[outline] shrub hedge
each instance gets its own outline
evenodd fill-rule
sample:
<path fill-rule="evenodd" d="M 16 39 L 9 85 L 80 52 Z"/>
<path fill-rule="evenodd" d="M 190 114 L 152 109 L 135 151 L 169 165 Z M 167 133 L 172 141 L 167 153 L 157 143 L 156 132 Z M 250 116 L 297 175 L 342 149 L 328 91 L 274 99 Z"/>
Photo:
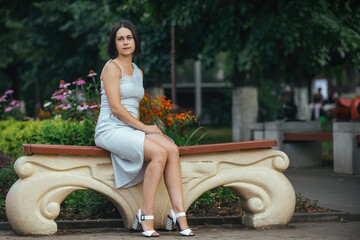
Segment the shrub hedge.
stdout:
<path fill-rule="evenodd" d="M 67 122 L 61 119 L 37 121 L 18 121 L 14 119 L 9 119 L 4 121 L 0 121 L 0 148 L 3 153 L 2 158 L 9 157 L 14 161 L 25 154 L 22 151 L 22 144 L 27 143 L 51 144 L 74 145 L 85 145 L 89 146 L 94 145 L 94 140 L 93 136 L 95 129 L 95 124 L 85 119 L 82 123 L 78 122 Z M 8 166 L 0 169 L 0 220 L 6 220 L 4 209 L 4 202 L 8 191 L 12 185 L 18 178 L 13 168 L 13 162 Z"/>
<path fill-rule="evenodd" d="M 23 155 L 22 148 L 22 144 L 27 143 L 51 144 L 93 146 L 94 142 L 93 136 L 95 129 L 95 124 L 87 120 L 83 121 L 82 123 L 76 122 L 67 122 L 61 119 L 37 121 L 19 121 L 12 119 L 4 121 L 0 121 L 0 149 L 7 154 L 12 154 L 13 158 L 16 159 Z"/>

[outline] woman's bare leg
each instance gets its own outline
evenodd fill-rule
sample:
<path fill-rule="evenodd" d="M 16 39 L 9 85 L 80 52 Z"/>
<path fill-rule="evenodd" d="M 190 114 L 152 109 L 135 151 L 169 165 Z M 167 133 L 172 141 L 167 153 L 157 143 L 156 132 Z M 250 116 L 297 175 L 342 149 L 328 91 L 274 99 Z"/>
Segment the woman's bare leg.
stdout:
<path fill-rule="evenodd" d="M 166 149 L 154 141 L 148 138 L 148 135 L 145 136 L 144 151 L 144 160 L 149 162 L 145 172 L 144 180 L 143 185 L 143 192 L 142 215 L 154 215 L 154 205 L 156 193 L 160 180 L 163 174 L 167 158 L 167 153 Z M 153 220 L 147 220 L 142 222 L 142 226 L 144 231 L 155 229 L 153 227 Z M 156 232 L 152 235 L 158 235 Z"/>
<path fill-rule="evenodd" d="M 164 136 L 157 134 L 152 134 L 147 137 L 155 141 L 166 149 L 167 153 L 167 161 L 165 166 L 164 175 L 165 184 L 172 204 L 173 209 L 175 213 L 183 212 L 185 211 L 184 207 L 184 203 L 182 183 L 181 169 L 180 164 L 178 147 L 168 139 Z M 187 222 L 186 217 L 180 217 L 177 219 L 180 225 L 182 230 L 189 228 Z"/>

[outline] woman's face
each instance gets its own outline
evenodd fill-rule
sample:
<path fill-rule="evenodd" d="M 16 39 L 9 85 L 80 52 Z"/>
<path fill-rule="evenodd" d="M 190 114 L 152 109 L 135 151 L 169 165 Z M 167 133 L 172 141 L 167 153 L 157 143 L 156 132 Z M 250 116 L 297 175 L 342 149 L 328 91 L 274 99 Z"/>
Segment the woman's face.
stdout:
<path fill-rule="evenodd" d="M 128 56 L 133 54 L 135 50 L 135 43 L 134 38 L 131 31 L 127 28 L 122 27 L 117 31 L 115 40 L 116 44 L 116 47 L 119 54 L 120 55 Z"/>

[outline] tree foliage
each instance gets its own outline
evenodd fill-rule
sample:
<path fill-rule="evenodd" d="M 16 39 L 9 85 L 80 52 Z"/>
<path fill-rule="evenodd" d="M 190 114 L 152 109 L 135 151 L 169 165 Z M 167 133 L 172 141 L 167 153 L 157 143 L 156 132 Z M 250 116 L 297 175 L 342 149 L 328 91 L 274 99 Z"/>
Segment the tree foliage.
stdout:
<path fill-rule="evenodd" d="M 51 91 L 60 80 L 71 81 L 93 69 L 98 72 L 106 60 L 106 49 L 109 32 L 113 23 L 120 19 L 132 19 L 141 34 L 144 58 L 137 60 L 145 74 L 145 83 L 149 85 L 160 84 L 170 78 L 170 30 L 172 25 L 176 27 L 176 62 L 180 63 L 189 58 L 197 59 L 200 53 L 204 65 L 209 68 L 216 62 L 218 53 L 223 51 L 226 56 L 226 78 L 235 85 L 258 85 L 258 79 L 269 79 L 275 81 L 286 81 L 305 86 L 313 75 L 333 66 L 345 65 L 358 70 L 360 63 L 360 13 L 359 2 L 355 0 L 321 0 L 317 1 L 303 0 L 252 1 L 222 0 L 207 1 L 203 0 L 164 1 L 156 0 L 126 0 L 122 1 L 108 0 L 91 1 L 87 0 L 66 0 L 62 1 L 50 0 L 2 0 L 0 27 L 2 33 L 0 37 L 0 93 L 11 87 L 15 89 L 15 97 L 27 100 L 28 107 L 49 97 Z"/>
<path fill-rule="evenodd" d="M 228 74 L 230 79 L 234 84 L 243 85 L 256 85 L 256 79 L 262 76 L 278 81 L 280 77 L 289 79 L 297 84 L 302 85 L 322 69 L 333 65 L 348 64 L 358 67 L 360 63 L 360 10 L 358 1 L 343 1 L 339 0 L 331 1 L 322 0 L 316 1 L 305 0 L 251 1 L 219 0 L 211 1 L 211 4 L 206 1 L 199 0 L 182 2 L 173 7 L 171 17 L 180 26 L 185 27 L 188 33 L 200 32 L 202 40 L 195 38 L 200 45 L 198 48 L 202 54 L 204 63 L 209 66 L 215 61 L 216 54 L 220 51 L 228 52 L 229 62 L 233 64 L 229 69 Z"/>

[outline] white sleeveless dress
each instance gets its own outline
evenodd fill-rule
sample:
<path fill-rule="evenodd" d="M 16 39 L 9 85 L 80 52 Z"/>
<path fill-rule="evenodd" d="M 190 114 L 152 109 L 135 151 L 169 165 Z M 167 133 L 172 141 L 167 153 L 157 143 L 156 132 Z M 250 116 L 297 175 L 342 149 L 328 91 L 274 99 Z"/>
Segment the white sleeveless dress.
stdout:
<path fill-rule="evenodd" d="M 119 119 L 112 113 L 107 98 L 102 79 L 101 82 L 101 88 L 102 92 L 101 97 L 101 109 L 95 131 L 95 144 L 98 146 L 111 152 L 111 156 L 114 174 L 115 184 L 116 188 L 127 188 L 137 184 L 143 180 L 145 171 L 147 164 L 144 160 L 144 147 L 145 133 L 128 125 Z M 144 92 L 142 75 L 139 68 L 132 62 L 134 69 L 133 76 L 124 76 L 119 80 L 120 84 L 121 104 L 136 118 L 138 118 L 138 113 L 139 101 L 143 98 Z M 104 67 L 112 60 L 110 59 L 105 65 Z M 123 73 L 121 66 L 119 66 Z"/>

